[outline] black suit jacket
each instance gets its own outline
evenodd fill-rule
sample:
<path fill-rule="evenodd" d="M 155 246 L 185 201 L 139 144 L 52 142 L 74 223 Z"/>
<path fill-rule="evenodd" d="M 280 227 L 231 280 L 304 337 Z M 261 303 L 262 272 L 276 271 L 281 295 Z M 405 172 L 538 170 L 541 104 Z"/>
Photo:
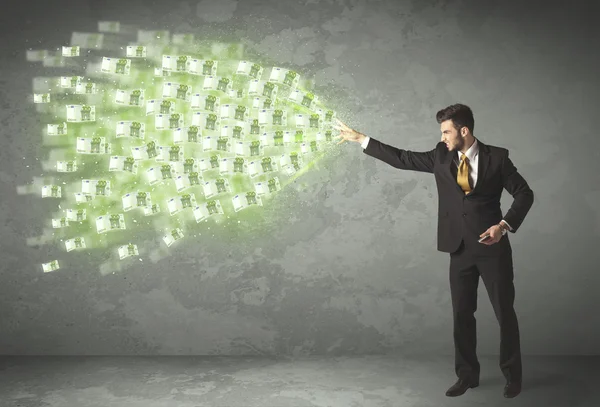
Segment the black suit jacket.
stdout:
<path fill-rule="evenodd" d="M 524 178 L 520 175 L 510 159 L 508 149 L 487 145 L 477 139 L 479 147 L 477 182 L 473 190 L 466 196 L 456 181 L 456 163 L 453 167 L 453 159 L 458 163 L 458 152 L 448 150 L 444 142 L 439 142 L 433 150 L 425 152 L 416 152 L 400 149 L 383 143 L 371 137 L 364 153 L 376 158 L 398 169 L 434 173 L 438 191 L 438 226 L 437 247 L 439 251 L 451 253 L 458 249 L 462 240 L 479 255 L 499 255 L 511 249 L 507 233 L 498 243 L 489 246 L 478 242 L 479 236 L 491 226 L 497 224 L 503 219 L 510 225 L 514 234 L 518 230 L 533 203 L 534 198 L 533 193 Z M 515 198 L 504 219 L 500 207 L 500 199 L 504 188 Z"/>

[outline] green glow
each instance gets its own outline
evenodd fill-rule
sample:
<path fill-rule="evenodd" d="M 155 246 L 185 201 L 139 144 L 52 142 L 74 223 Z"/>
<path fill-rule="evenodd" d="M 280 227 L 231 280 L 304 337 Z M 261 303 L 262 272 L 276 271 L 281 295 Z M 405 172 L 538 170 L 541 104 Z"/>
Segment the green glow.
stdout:
<path fill-rule="evenodd" d="M 258 222 L 263 215 L 261 209 L 324 156 L 333 143 L 332 137 L 335 112 L 326 108 L 310 88 L 312 83 L 294 71 L 276 66 L 264 66 L 256 55 L 246 61 L 242 44 L 226 44 L 195 40 L 192 35 L 177 34 L 171 38 L 168 32 L 138 31 L 137 43 L 116 44 L 113 37 L 122 29 L 118 22 L 99 22 L 99 30 L 114 35 L 105 39 L 104 33 L 73 33 L 71 45 L 62 47 L 59 56 L 46 51 L 28 51 L 28 58 L 48 66 L 81 67 L 85 72 L 35 81 L 33 100 L 42 116 L 44 145 L 51 147 L 50 158 L 46 164 L 51 174 L 29 186 L 20 187 L 21 193 L 33 193 L 58 202 L 57 211 L 51 214 L 43 241 L 59 241 L 66 252 L 107 248 L 119 259 L 148 255 L 135 243 L 158 233 L 162 250 L 190 237 L 222 235 L 248 237 L 247 222 Z M 53 271 L 69 258 L 64 255 L 60 260 L 48 259 L 43 271 Z"/>

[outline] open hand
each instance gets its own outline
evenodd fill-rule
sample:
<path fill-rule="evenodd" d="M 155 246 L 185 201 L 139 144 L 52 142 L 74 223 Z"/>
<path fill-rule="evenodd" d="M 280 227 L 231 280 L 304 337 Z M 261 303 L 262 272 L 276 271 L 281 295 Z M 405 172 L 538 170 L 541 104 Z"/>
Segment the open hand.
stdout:
<path fill-rule="evenodd" d="M 335 136 L 343 139 L 337 143 L 338 145 L 346 141 L 352 141 L 360 143 L 365 139 L 365 135 L 352 129 L 336 118 L 337 123 L 332 126 L 335 129 L 340 130 L 340 134 Z"/>

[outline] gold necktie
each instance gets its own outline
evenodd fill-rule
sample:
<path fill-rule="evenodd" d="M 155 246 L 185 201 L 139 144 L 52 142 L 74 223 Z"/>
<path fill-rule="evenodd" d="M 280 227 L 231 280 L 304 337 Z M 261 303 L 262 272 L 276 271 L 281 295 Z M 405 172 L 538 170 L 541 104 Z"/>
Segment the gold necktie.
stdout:
<path fill-rule="evenodd" d="M 468 165 L 469 160 L 467 156 L 463 153 L 461 160 L 459 167 L 458 166 L 457 181 L 458 185 L 461 187 L 465 194 L 471 193 L 471 188 L 469 180 L 469 163 Z"/>

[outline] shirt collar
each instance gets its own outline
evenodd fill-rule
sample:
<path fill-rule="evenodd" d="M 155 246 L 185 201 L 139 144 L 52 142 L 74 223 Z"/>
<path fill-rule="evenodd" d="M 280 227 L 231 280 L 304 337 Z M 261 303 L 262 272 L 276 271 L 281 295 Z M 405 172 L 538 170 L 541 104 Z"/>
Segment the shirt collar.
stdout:
<path fill-rule="evenodd" d="M 479 148 L 478 143 L 476 138 L 474 142 L 471 146 L 466 152 L 465 154 L 469 160 L 469 161 L 473 161 L 474 159 L 477 155 L 479 151 Z M 462 157 L 463 153 L 460 151 L 458 151 L 458 155 L 459 161 Z"/>

